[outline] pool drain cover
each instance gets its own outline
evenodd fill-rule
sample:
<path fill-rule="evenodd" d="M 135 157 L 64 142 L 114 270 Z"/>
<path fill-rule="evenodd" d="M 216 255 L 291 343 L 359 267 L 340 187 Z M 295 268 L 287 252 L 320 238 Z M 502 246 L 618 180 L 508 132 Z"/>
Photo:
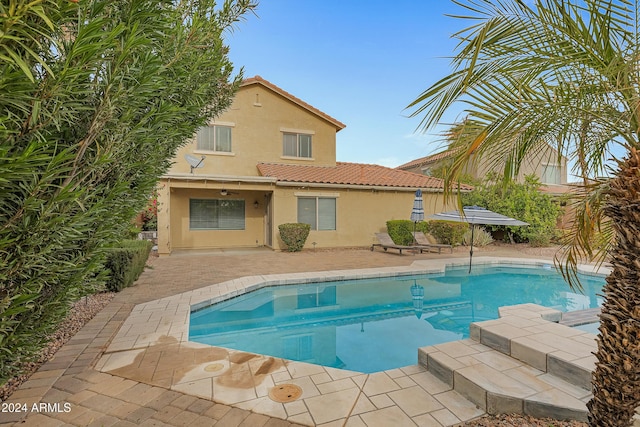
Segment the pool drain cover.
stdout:
<path fill-rule="evenodd" d="M 220 363 L 213 363 L 206 366 L 205 366 L 204 370 L 207 372 L 216 372 L 222 370 L 224 367 L 224 365 Z"/>
<path fill-rule="evenodd" d="M 282 384 L 277 386 L 270 389 L 269 394 L 270 399 L 277 402 L 282 403 L 286 403 L 294 401 L 299 398 L 302 394 L 302 389 L 298 386 L 294 384 Z"/>

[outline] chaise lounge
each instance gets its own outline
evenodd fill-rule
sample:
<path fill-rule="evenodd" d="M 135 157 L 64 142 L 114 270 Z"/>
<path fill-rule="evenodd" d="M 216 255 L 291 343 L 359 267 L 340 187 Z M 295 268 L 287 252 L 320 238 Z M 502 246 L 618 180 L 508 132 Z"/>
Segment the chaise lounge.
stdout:
<path fill-rule="evenodd" d="M 431 251 L 432 250 L 437 250 L 440 255 L 442 249 L 450 249 L 451 253 L 453 253 L 453 246 L 448 244 L 442 244 L 431 242 L 429 238 L 422 232 L 416 232 L 412 233 L 416 242 L 418 247 L 422 249 Z"/>
<path fill-rule="evenodd" d="M 375 233 L 376 237 L 380 243 L 372 244 L 371 251 L 373 251 L 376 246 L 382 247 L 386 252 L 388 248 L 389 249 L 394 249 L 398 250 L 401 255 L 403 250 L 411 250 L 418 251 L 422 252 L 420 246 L 408 246 L 395 244 L 391 238 L 388 233 Z"/>

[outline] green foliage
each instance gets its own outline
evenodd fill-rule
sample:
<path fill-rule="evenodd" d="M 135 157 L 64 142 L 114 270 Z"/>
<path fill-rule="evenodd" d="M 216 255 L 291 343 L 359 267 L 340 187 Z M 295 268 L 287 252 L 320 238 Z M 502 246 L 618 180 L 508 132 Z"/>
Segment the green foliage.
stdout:
<path fill-rule="evenodd" d="M 410 220 L 389 220 L 386 224 L 388 233 L 395 243 L 401 245 L 411 245 L 414 241 L 412 234 L 415 225 L 415 231 L 432 235 L 438 243 L 457 245 L 462 243 L 463 236 L 468 227 L 467 223 L 462 223 L 443 221 L 422 221 L 415 224 Z"/>
<path fill-rule="evenodd" d="M 531 247 L 546 247 L 550 246 L 552 241 L 557 235 L 547 232 L 541 231 L 539 232 L 528 233 L 527 237 Z"/>
<path fill-rule="evenodd" d="M 480 158 L 490 166 L 501 167 L 506 179 L 519 175 L 521 165 L 553 148 L 556 162 L 564 155 L 575 164 L 572 172 L 581 178 L 583 188 L 575 192 L 574 219 L 564 252 L 557 257 L 562 273 L 572 287 L 579 289 L 578 265 L 586 261 L 610 261 L 614 267 L 604 291 L 603 316 L 593 379 L 593 398 L 588 404 L 590 425 L 630 426 L 640 401 L 639 393 L 620 393 L 620 390 L 639 390 L 638 377 L 629 374 L 640 362 L 633 340 L 638 334 L 625 332 L 625 326 L 638 321 L 637 300 L 637 267 L 638 247 L 628 243 L 638 234 L 637 197 L 640 191 L 637 175 L 637 151 L 640 146 L 640 115 L 637 108 L 640 95 L 640 76 L 637 57 L 628 53 L 639 51 L 640 2 L 587 0 L 494 1 L 454 0 L 463 10 L 455 14 L 467 24 L 454 32 L 459 42 L 451 62 L 453 70 L 428 88 L 409 106 L 415 109 L 412 115 L 423 115 L 422 124 L 426 133 L 452 109 L 465 115 L 474 128 L 473 137 L 459 140 L 457 155 L 445 183 L 445 194 L 452 195 L 452 183 L 471 161 Z M 539 224 L 531 236 L 546 232 L 551 226 L 550 221 Z M 514 217 L 530 222 L 529 212 Z"/>
<path fill-rule="evenodd" d="M 118 292 L 124 288 L 131 286 L 143 271 L 150 253 L 152 246 L 151 241 L 141 240 L 125 240 L 117 247 L 110 248 L 106 249 L 106 256 L 105 267 L 108 271 L 108 278 L 105 285 L 108 291 Z"/>
<path fill-rule="evenodd" d="M 157 200 L 158 194 L 156 189 L 152 195 L 147 204 L 147 205 L 141 214 L 142 218 L 142 231 L 153 231 L 157 230 Z"/>
<path fill-rule="evenodd" d="M 429 175 L 437 178 L 446 179 L 449 171 L 453 165 L 453 158 L 445 158 L 436 165 L 429 170 Z M 467 173 L 460 173 L 456 179 L 457 183 L 466 184 L 474 186 L 479 184 L 480 180 L 475 179 L 473 176 Z"/>
<path fill-rule="evenodd" d="M 402 245 L 408 245 L 413 242 L 413 238 L 411 234 L 414 226 L 414 222 L 409 220 L 390 220 L 386 222 L 387 232 L 395 244 Z"/>
<path fill-rule="evenodd" d="M 477 247 L 481 247 L 489 245 L 493 242 L 493 238 L 491 234 L 483 228 L 476 226 L 473 235 L 473 246 Z M 469 247 L 471 243 L 472 231 L 470 227 L 465 233 L 463 237 L 463 244 Z"/>
<path fill-rule="evenodd" d="M 556 224 L 562 212 L 559 205 L 548 195 L 542 193 L 538 190 L 540 183 L 534 176 L 527 176 L 523 184 L 512 182 L 505 183 L 495 177 L 489 177 L 480 185 L 475 187 L 474 191 L 462 195 L 462 201 L 465 206 L 477 205 L 507 216 L 529 223 L 529 226 L 515 227 L 485 226 L 491 230 L 498 230 L 503 229 L 517 242 L 524 242 L 533 239 L 539 241 L 541 236 L 548 236 L 549 241 L 557 236 Z"/>
<path fill-rule="evenodd" d="M 305 223 L 287 223 L 279 225 L 280 236 L 285 245 L 286 245 L 289 252 L 296 252 L 302 250 L 310 232 L 310 225 Z"/>
<path fill-rule="evenodd" d="M 242 76 L 234 74 L 222 35 L 254 5 L 248 0 L 228 0 L 219 6 L 212 0 L 174 2 L 170 0 L 116 0 L 19 2 L 10 8 L 1 5 L 0 70 L 0 247 L 0 385 L 24 363 L 33 359 L 53 328 L 65 314 L 71 300 L 102 287 L 104 254 L 100 249 L 124 236 L 132 218 L 144 207 L 159 178 L 167 170 L 176 150 L 203 124 L 228 107 Z"/>
<path fill-rule="evenodd" d="M 422 221 L 415 223 L 410 220 L 390 220 L 386 222 L 387 231 L 393 242 L 399 245 L 410 245 L 414 243 L 412 234 L 415 226 L 415 231 L 420 232 L 427 233 L 427 223 Z"/>
<path fill-rule="evenodd" d="M 459 245 L 462 243 L 465 232 L 469 229 L 469 225 L 466 223 L 443 221 L 429 221 L 427 224 L 428 233 L 432 235 L 436 239 L 438 243 L 453 245 Z"/>

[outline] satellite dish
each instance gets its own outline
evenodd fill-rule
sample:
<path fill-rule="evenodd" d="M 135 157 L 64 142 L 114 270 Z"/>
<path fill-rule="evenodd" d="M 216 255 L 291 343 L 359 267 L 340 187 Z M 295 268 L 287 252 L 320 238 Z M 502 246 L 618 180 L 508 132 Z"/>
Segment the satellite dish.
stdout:
<path fill-rule="evenodd" d="M 199 158 L 191 154 L 185 154 L 185 159 L 190 166 L 190 172 L 193 173 L 193 170 L 199 168 L 203 167 L 203 161 L 205 160 L 205 156 L 202 156 Z"/>

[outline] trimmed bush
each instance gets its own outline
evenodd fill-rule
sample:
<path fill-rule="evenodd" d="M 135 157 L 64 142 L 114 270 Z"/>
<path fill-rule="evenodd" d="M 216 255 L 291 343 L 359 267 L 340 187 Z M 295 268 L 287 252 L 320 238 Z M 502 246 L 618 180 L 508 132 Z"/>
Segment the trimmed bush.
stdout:
<path fill-rule="evenodd" d="M 443 244 L 458 245 L 462 244 L 465 232 L 469 229 L 469 225 L 467 223 L 463 223 L 446 221 L 429 221 L 426 226 L 428 233 L 432 235 L 438 242 Z"/>
<path fill-rule="evenodd" d="M 394 242 L 399 245 L 410 245 L 414 243 L 412 234 L 415 226 L 415 231 L 419 232 L 428 233 L 428 223 L 421 221 L 416 224 L 410 220 L 390 220 L 386 222 L 388 233 Z"/>
<path fill-rule="evenodd" d="M 414 223 L 409 220 L 390 220 L 386 222 L 386 224 L 388 233 L 391 238 L 395 244 L 402 245 L 408 245 L 412 243 L 413 239 L 411 233 L 413 231 Z"/>
<path fill-rule="evenodd" d="M 310 231 L 310 225 L 305 223 L 286 223 L 278 226 L 280 232 L 280 236 L 284 244 L 286 245 L 289 252 L 294 252 L 301 251 L 303 248 Z"/>
<path fill-rule="evenodd" d="M 137 279 L 143 271 L 150 252 L 152 247 L 152 242 L 144 240 L 126 240 L 121 243 L 120 247 L 106 249 L 106 258 L 105 267 L 109 272 L 109 276 L 105 285 L 109 291 L 119 292 L 121 290 L 132 285 Z"/>

